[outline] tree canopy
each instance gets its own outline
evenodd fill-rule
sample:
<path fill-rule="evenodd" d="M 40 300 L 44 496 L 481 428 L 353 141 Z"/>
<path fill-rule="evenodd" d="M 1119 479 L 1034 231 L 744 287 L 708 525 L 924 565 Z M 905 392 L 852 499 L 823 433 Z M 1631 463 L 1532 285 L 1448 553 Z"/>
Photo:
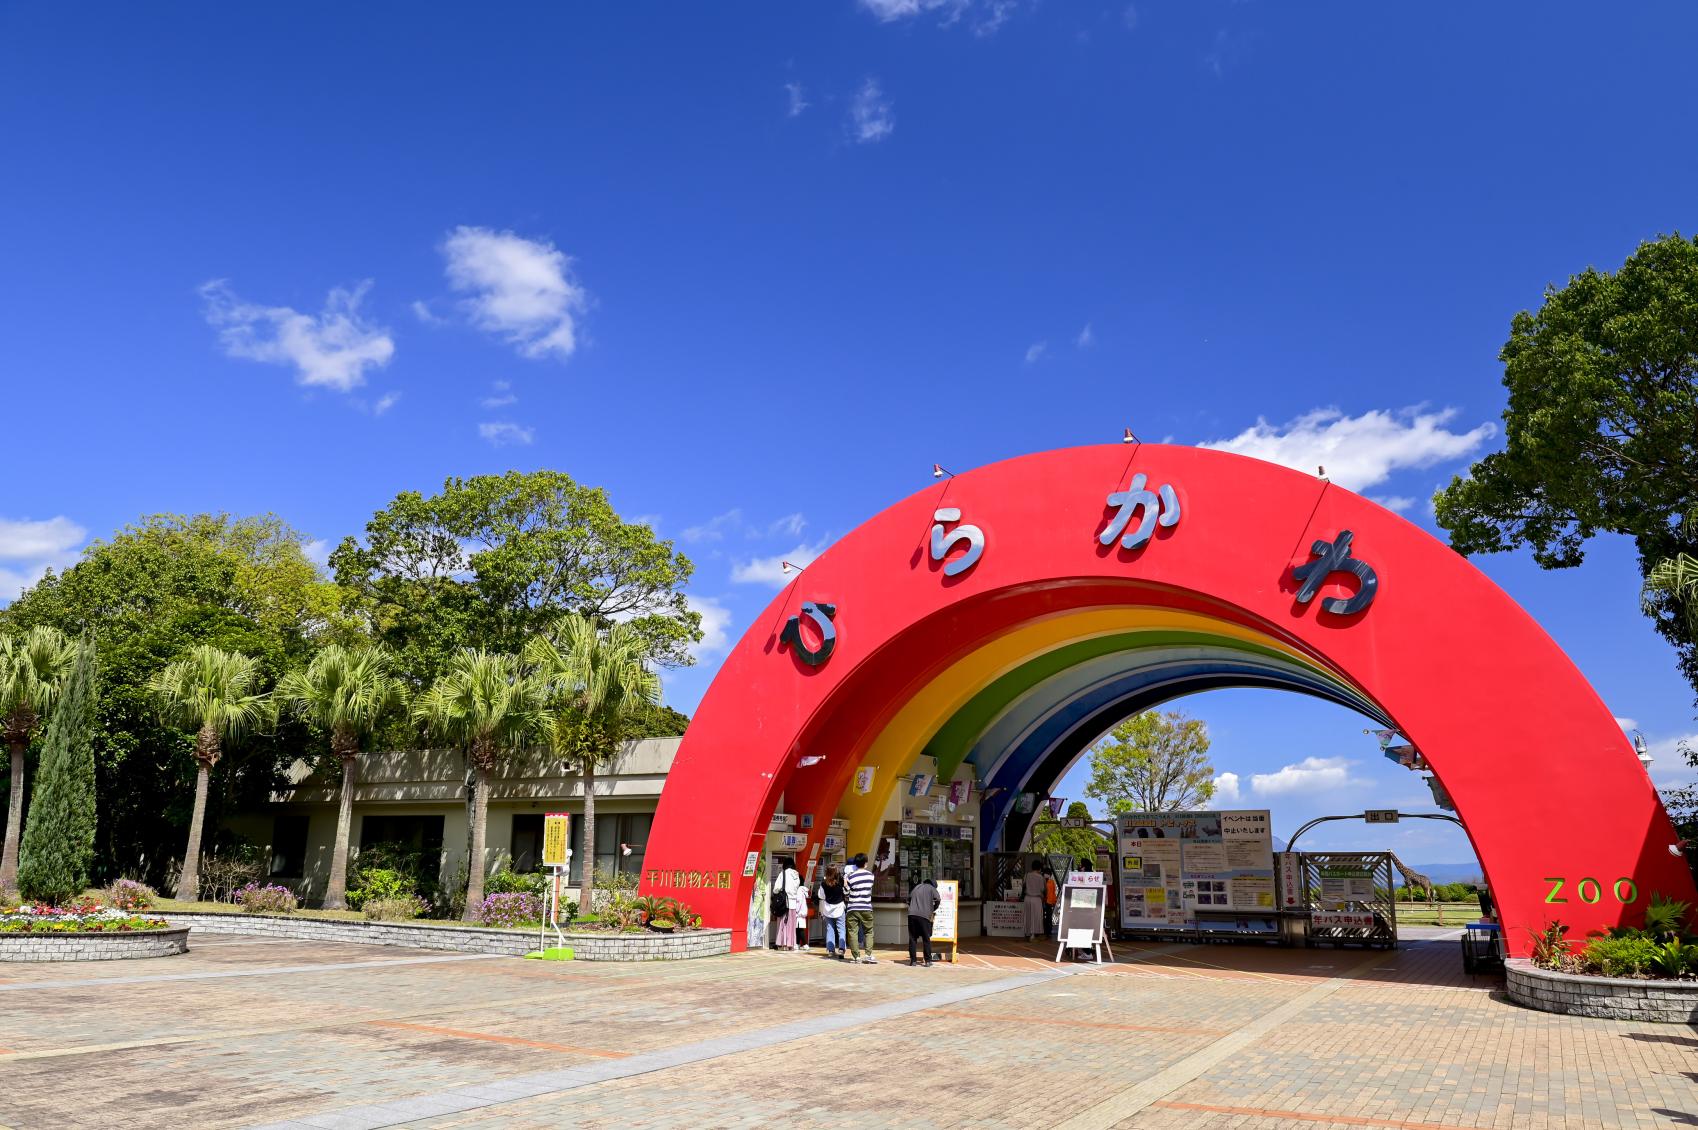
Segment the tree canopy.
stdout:
<path fill-rule="evenodd" d="M 1082 859 L 1095 862 L 1098 847 L 1111 846 L 1107 837 L 1093 828 L 1065 828 L 1046 811 L 1032 825 L 1031 845 L 1035 852 L 1045 855 L 1064 854 L 1076 862 Z M 1083 801 L 1073 801 L 1067 807 L 1065 815 L 1070 818 L 1092 819 L 1088 807 Z"/>
<path fill-rule="evenodd" d="M 1147 711 L 1122 721 L 1091 749 L 1091 777 L 1085 795 L 1104 802 L 1110 813 L 1185 811 L 1206 803 L 1214 794 L 1213 769 L 1207 755 L 1210 744 L 1206 724 L 1177 711 L 1165 712 Z"/>
<path fill-rule="evenodd" d="M 699 614 L 689 609 L 682 589 L 694 567 L 646 525 L 622 521 L 601 489 L 582 486 L 560 471 L 509 472 L 504 475 L 449 479 L 435 496 L 402 491 L 366 525 L 364 543 L 347 537 L 331 556 L 331 568 L 376 637 L 397 653 L 403 669 L 424 682 L 436 677 L 463 646 L 515 653 L 564 612 L 578 612 L 600 621 L 628 623 L 644 639 L 650 658 L 661 666 L 690 664 L 689 645 L 702 639 Z"/>
<path fill-rule="evenodd" d="M 1600 532 L 1634 537 L 1645 573 L 1680 555 L 1698 553 L 1698 527 L 1691 524 L 1698 495 L 1698 243 L 1676 234 L 1645 243 L 1614 273 L 1588 268 L 1562 287 L 1550 286 L 1538 311 L 1516 313 L 1500 355 L 1507 398 L 1504 450 L 1487 455 L 1436 495 L 1435 512 L 1457 550 L 1467 555 L 1527 547 L 1542 568 L 1568 568 L 1583 561 L 1586 541 Z M 1679 649 L 1686 676 L 1698 689 L 1698 659 L 1693 650 L 1695 622 L 1682 599 L 1666 595 L 1647 604 L 1659 630 Z"/>

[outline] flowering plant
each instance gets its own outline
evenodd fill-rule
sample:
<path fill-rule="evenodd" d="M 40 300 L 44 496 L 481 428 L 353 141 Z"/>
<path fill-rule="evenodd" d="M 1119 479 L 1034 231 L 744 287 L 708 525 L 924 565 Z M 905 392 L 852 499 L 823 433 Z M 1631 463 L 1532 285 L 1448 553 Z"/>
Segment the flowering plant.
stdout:
<path fill-rule="evenodd" d="M 476 912 L 476 920 L 483 925 L 497 927 L 517 927 L 540 922 L 542 915 L 542 901 L 537 895 L 526 892 L 493 893 L 485 898 Z"/>
<path fill-rule="evenodd" d="M 156 892 L 145 884 L 130 879 L 119 879 L 106 889 L 106 895 L 112 906 L 122 911 L 131 912 L 150 909 L 156 896 Z"/>
<path fill-rule="evenodd" d="M 0 911 L 0 933 L 48 933 L 59 934 L 125 932 L 168 928 L 168 923 L 162 919 L 125 913 L 116 909 L 103 909 L 91 901 L 84 901 L 71 906 L 23 905 L 13 909 Z"/>
<path fill-rule="evenodd" d="M 251 913 L 270 913 L 281 914 L 291 912 L 298 908 L 298 900 L 294 892 L 286 887 L 278 885 L 262 885 L 257 882 L 250 882 L 234 892 L 235 901 L 239 902 L 245 911 Z"/>

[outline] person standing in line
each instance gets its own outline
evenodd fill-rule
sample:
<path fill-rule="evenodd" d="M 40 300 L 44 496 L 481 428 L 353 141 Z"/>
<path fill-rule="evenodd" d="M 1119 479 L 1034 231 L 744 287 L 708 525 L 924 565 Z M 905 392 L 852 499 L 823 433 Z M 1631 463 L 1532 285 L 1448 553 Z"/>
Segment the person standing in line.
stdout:
<path fill-rule="evenodd" d="M 846 918 L 845 892 L 842 869 L 837 865 L 833 863 L 826 868 L 822 879 L 815 892 L 816 898 L 815 907 L 822 920 L 824 943 L 828 957 L 847 958 L 845 930 Z"/>
<path fill-rule="evenodd" d="M 802 880 L 789 857 L 780 857 L 777 861 L 777 870 L 772 883 L 772 909 L 777 921 L 773 948 L 789 951 L 796 950 L 796 931 L 801 902 Z"/>
<path fill-rule="evenodd" d="M 908 904 L 909 966 L 917 966 L 917 943 L 923 945 L 924 967 L 932 966 L 932 952 L 931 937 L 934 917 L 940 901 L 940 896 L 937 888 L 929 877 L 915 874 L 911 881 L 911 892 Z"/>
<path fill-rule="evenodd" d="M 1023 880 L 1023 898 L 1025 909 L 1025 937 L 1028 942 L 1045 934 L 1045 877 L 1042 871 L 1042 860 L 1034 856 L 1030 867 Z"/>
<path fill-rule="evenodd" d="M 809 929 L 808 920 L 810 913 L 809 902 L 811 895 L 805 879 L 799 876 L 797 887 L 797 900 L 796 904 L 797 918 L 794 937 L 796 949 L 802 952 L 809 952 Z"/>
<path fill-rule="evenodd" d="M 1053 868 L 1046 862 L 1045 866 L 1044 909 L 1044 933 L 1046 938 L 1055 938 L 1057 928 L 1056 911 L 1059 891 Z"/>
<path fill-rule="evenodd" d="M 877 962 L 873 954 L 873 944 L 876 935 L 872 903 L 873 873 L 866 868 L 867 856 L 859 852 L 851 861 L 843 876 L 846 902 L 846 931 L 851 961 L 870 964 Z"/>

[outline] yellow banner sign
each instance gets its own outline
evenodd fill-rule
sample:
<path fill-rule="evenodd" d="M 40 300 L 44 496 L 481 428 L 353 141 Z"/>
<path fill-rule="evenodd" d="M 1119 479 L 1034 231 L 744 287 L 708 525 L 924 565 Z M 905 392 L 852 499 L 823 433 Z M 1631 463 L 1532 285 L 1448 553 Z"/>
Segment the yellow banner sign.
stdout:
<path fill-rule="evenodd" d="M 545 866 L 563 866 L 567 865 L 569 813 L 547 813 L 544 818 L 542 856 L 541 862 Z"/>

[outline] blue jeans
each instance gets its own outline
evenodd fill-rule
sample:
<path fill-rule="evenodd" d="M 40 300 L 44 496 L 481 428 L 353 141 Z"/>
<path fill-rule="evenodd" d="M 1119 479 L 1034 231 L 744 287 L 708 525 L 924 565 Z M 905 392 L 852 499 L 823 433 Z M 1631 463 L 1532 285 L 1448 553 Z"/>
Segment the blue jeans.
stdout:
<path fill-rule="evenodd" d="M 823 921 L 825 946 L 828 954 L 846 951 L 846 923 L 845 918 L 824 916 Z"/>

